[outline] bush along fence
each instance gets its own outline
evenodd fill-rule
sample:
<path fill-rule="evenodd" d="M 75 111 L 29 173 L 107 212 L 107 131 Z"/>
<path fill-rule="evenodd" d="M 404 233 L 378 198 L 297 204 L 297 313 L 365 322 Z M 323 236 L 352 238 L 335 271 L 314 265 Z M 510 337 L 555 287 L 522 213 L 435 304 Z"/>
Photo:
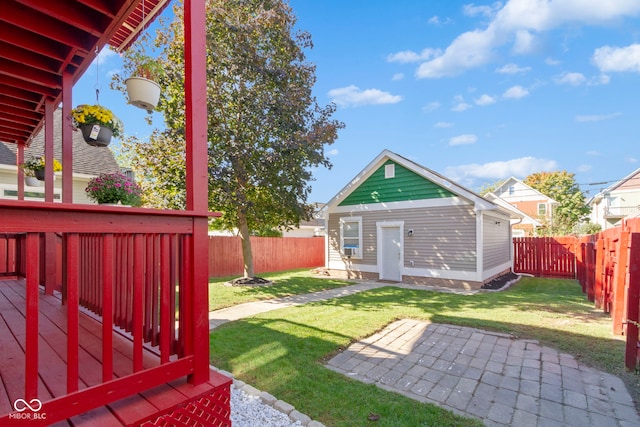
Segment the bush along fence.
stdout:
<path fill-rule="evenodd" d="M 640 322 L 640 217 L 623 221 L 620 226 L 592 235 L 577 237 L 570 236 L 554 238 L 514 238 L 514 272 L 531 274 L 540 277 L 558 277 L 578 280 L 589 301 L 593 302 L 595 306 L 611 316 L 613 333 L 626 336 L 625 366 L 630 370 L 638 370 L 640 363 L 639 330 Z"/>
<path fill-rule="evenodd" d="M 256 274 L 294 269 L 322 267 L 325 263 L 324 251 L 325 247 L 324 238 L 318 237 L 300 238 L 288 237 L 284 238 L 278 237 L 250 237 L 251 241 L 254 265 L 254 270 Z M 241 241 L 239 236 L 209 236 L 209 278 L 242 275 L 244 270 Z"/>

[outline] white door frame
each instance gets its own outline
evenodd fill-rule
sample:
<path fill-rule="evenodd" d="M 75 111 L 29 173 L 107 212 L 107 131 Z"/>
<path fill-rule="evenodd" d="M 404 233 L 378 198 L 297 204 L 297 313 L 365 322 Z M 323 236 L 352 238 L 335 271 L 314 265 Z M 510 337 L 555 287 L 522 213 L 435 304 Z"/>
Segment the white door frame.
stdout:
<path fill-rule="evenodd" d="M 384 280 L 393 280 L 402 281 L 402 277 L 404 268 L 404 221 L 385 221 L 385 222 L 376 222 L 377 246 L 377 260 L 379 279 Z M 384 243 L 382 234 L 384 228 L 395 228 L 399 230 L 400 245 L 399 250 L 398 271 L 399 277 L 388 277 L 383 267 L 384 266 L 383 259 L 385 254 L 383 253 Z"/>

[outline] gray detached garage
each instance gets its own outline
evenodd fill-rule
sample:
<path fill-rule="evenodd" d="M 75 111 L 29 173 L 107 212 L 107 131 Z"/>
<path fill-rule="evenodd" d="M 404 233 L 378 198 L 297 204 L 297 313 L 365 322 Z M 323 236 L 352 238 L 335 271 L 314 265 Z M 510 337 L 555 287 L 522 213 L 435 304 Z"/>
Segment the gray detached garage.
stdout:
<path fill-rule="evenodd" d="M 499 275 L 511 270 L 512 262 L 512 250 L 510 221 L 516 214 L 489 201 L 429 169 L 390 151 L 386 150 L 381 153 L 328 203 L 323 210 L 327 226 L 327 267 L 333 275 L 354 278 L 385 280 L 475 289 Z"/>

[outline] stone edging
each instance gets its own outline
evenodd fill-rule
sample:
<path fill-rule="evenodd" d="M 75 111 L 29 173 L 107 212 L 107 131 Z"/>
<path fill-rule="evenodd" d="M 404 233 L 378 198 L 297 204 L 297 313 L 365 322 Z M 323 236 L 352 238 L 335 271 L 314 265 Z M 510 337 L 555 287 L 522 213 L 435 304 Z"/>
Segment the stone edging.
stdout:
<path fill-rule="evenodd" d="M 294 406 L 286 402 L 279 400 L 267 392 L 261 391 L 250 385 L 240 380 L 234 378 L 233 374 L 229 373 L 229 372 L 212 367 L 214 369 L 220 373 L 232 379 L 233 379 L 233 386 L 237 389 L 241 390 L 248 395 L 258 397 L 263 403 L 288 416 L 293 423 L 298 422 L 303 426 L 308 427 L 326 427 L 318 421 L 313 420 L 308 416 L 296 410 Z"/>

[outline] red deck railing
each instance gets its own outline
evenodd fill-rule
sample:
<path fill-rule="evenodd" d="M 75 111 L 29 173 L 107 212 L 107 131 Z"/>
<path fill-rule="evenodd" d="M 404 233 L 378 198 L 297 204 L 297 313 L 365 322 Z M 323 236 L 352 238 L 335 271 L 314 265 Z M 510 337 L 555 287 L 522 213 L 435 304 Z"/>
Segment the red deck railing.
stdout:
<path fill-rule="evenodd" d="M 26 276 L 25 333 L 25 366 L 15 368 L 24 370 L 24 400 L 39 398 L 47 415 L 46 423 L 53 423 L 127 396 L 193 373 L 199 356 L 194 351 L 194 333 L 200 322 L 193 321 L 195 300 L 206 294 L 206 281 L 198 291 L 194 290 L 192 273 L 182 265 L 192 265 L 194 229 L 206 231 L 207 216 L 175 211 L 161 211 L 133 208 L 106 208 L 92 206 L 2 201 L 0 213 L 7 231 L 0 240 L 0 250 L 8 255 L 3 267 L 5 273 Z M 40 370 L 43 365 L 38 349 L 40 329 L 48 326 L 41 324 L 40 303 L 41 254 L 46 252 L 42 247 L 45 233 L 58 233 L 62 238 L 63 279 L 62 300 L 66 307 L 66 395 L 47 400 L 38 390 Z M 91 310 L 102 320 L 101 352 L 102 382 L 86 387 L 79 381 L 79 362 L 80 336 L 79 313 L 81 305 Z M 129 375 L 114 375 L 113 326 L 129 334 L 132 341 L 132 364 Z M 150 348 L 159 354 L 159 365 L 149 367 L 143 353 Z M 14 248 L 21 246 L 26 260 L 24 273 L 20 267 L 20 255 L 15 253 Z"/>
<path fill-rule="evenodd" d="M 24 234 L 8 233 L 2 233 L 0 236 L 0 277 L 12 277 L 23 276 L 25 271 L 24 258 L 24 251 L 23 253 L 25 236 Z"/>

